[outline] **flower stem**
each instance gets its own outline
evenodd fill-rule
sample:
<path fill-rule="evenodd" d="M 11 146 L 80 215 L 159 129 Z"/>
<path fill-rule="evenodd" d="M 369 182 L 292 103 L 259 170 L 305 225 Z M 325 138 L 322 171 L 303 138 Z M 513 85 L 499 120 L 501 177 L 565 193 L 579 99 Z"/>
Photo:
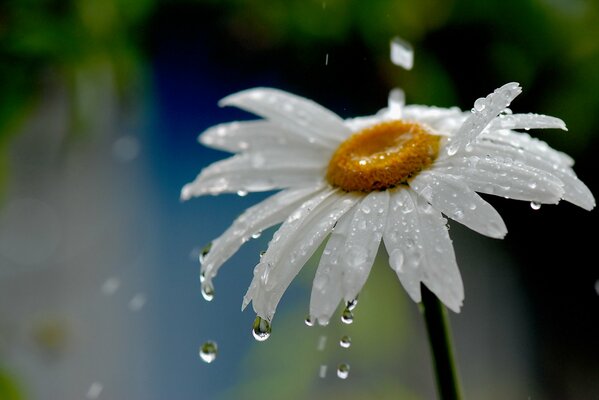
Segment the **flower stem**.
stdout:
<path fill-rule="evenodd" d="M 441 400 L 458 400 L 462 398 L 460 388 L 457 368 L 454 358 L 450 328 L 446 309 L 436 296 L 427 288 L 423 284 L 422 289 L 422 301 L 424 308 L 424 316 L 428 333 L 433 359 L 439 395 Z"/>

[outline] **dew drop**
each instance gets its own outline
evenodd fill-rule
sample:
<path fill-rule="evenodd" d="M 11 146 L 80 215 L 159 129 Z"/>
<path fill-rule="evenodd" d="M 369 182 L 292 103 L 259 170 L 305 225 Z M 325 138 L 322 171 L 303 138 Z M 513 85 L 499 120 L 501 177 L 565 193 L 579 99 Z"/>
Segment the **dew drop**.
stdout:
<path fill-rule="evenodd" d="M 349 375 L 350 367 L 348 364 L 344 363 L 343 363 L 339 365 L 337 371 L 337 376 L 342 379 L 346 379 Z"/>
<path fill-rule="evenodd" d="M 202 360 L 207 363 L 212 363 L 216 358 L 218 349 L 216 343 L 212 341 L 208 341 L 204 343 L 200 347 L 199 351 L 199 355 Z"/>
<path fill-rule="evenodd" d="M 352 312 L 349 308 L 345 308 L 341 316 L 341 321 L 345 324 L 352 324 L 354 319 L 354 316 Z"/>
<path fill-rule="evenodd" d="M 212 301 L 214 297 L 215 292 L 214 287 L 211 282 L 205 281 L 201 283 L 201 291 L 203 298 L 207 301 Z"/>
<path fill-rule="evenodd" d="M 342 336 L 339 343 L 342 348 L 349 348 L 351 345 L 351 339 L 349 336 L 345 335 L 343 336 Z"/>
<path fill-rule="evenodd" d="M 358 299 L 357 297 L 350 301 L 347 301 L 346 303 L 346 307 L 349 311 L 353 311 L 356 307 L 358 303 Z"/>
<path fill-rule="evenodd" d="M 238 190 L 237 193 L 238 196 L 243 197 L 247 196 L 248 195 L 248 191 L 242 190 Z"/>
<path fill-rule="evenodd" d="M 212 246 L 212 242 L 210 242 L 201 250 L 199 256 L 199 260 L 200 264 L 203 264 L 205 260 L 206 257 L 210 251 Z"/>
<path fill-rule="evenodd" d="M 484 98 L 478 98 L 474 103 L 474 110 L 478 111 L 479 112 L 485 109 L 486 106 Z"/>
<path fill-rule="evenodd" d="M 530 203 L 530 207 L 534 210 L 539 210 L 541 208 L 541 204 L 537 202 L 534 202 L 534 201 Z"/>
<path fill-rule="evenodd" d="M 253 324 L 252 332 L 254 337 L 257 341 L 265 341 L 270 337 L 272 330 L 270 323 L 266 320 L 258 316 L 257 316 Z"/>
<path fill-rule="evenodd" d="M 369 214 L 371 210 L 369 206 L 365 205 L 362 205 L 361 209 L 364 214 Z"/>
<path fill-rule="evenodd" d="M 530 182 L 528 185 L 529 188 L 534 189 L 537 187 L 537 183 L 533 182 Z"/>

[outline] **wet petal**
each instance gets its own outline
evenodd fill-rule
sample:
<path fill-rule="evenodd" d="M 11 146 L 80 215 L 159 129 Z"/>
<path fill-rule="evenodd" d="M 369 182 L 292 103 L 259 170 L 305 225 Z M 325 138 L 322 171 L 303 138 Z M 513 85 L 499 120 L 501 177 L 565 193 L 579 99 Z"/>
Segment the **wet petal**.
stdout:
<path fill-rule="evenodd" d="M 279 301 L 290 283 L 323 240 L 328 235 L 339 218 L 349 210 L 361 197 L 356 194 L 339 192 L 335 189 L 329 189 L 316 197 L 306 202 L 302 206 L 292 213 L 275 234 L 260 262 L 255 268 L 252 282 L 244 298 L 243 308 L 252 300 L 254 309 L 259 316 L 269 321 L 272 319 Z"/>
<path fill-rule="evenodd" d="M 208 282 L 212 280 L 221 266 L 225 262 L 254 234 L 262 231 L 285 220 L 289 215 L 309 198 L 314 196 L 325 187 L 324 182 L 317 185 L 295 189 L 290 189 L 280 192 L 249 208 L 235 220 L 231 226 L 219 237 L 213 241 L 210 250 L 203 260 L 202 269 L 202 274 Z"/>
<path fill-rule="evenodd" d="M 285 188 L 311 185 L 322 180 L 326 166 L 326 161 L 317 156 L 311 157 L 295 158 L 292 152 L 246 153 L 240 154 L 212 164 L 203 170 L 194 181 L 184 186 L 181 193 L 181 199 L 186 200 L 194 196 L 199 196 L 208 194 L 215 195 L 223 193 L 234 193 L 238 191 L 257 192 Z"/>
<path fill-rule="evenodd" d="M 331 151 L 328 147 L 308 142 L 305 137 L 300 136 L 269 121 L 263 120 L 248 121 L 219 124 L 208 129 L 201 134 L 198 139 L 201 143 L 209 147 L 234 153 L 256 150 L 261 151 L 270 148 L 279 149 L 290 148 L 303 149 L 310 152 L 324 151 L 328 153 Z"/>
<path fill-rule="evenodd" d="M 530 113 L 526 114 L 522 114 L 500 115 L 491 121 L 488 128 L 489 130 L 504 129 L 508 129 L 512 130 L 517 129 L 558 129 L 567 130 L 566 126 L 564 121 L 558 118 L 541 114 Z"/>
<path fill-rule="evenodd" d="M 400 189 L 393 192 L 391 196 L 388 221 L 384 235 L 384 241 L 389 257 L 389 264 L 412 299 L 417 302 L 421 301 L 420 283 L 423 282 L 448 307 L 455 312 L 459 312 L 464 298 L 464 290 L 463 285 L 457 264 L 452 243 L 449 237 L 446 221 L 439 212 L 409 189 Z"/>
<path fill-rule="evenodd" d="M 342 140 L 350 134 L 342 119 L 332 112 L 312 101 L 280 90 L 269 88 L 255 88 L 233 94 L 224 98 L 218 104 L 222 106 L 235 106 L 263 117 L 295 133 L 305 137 L 312 143 L 316 142 L 334 148 Z"/>
<path fill-rule="evenodd" d="M 462 180 L 450 175 L 445 175 L 433 170 L 420 172 L 410 183 L 410 187 L 440 211 L 449 217 L 481 234 L 495 238 L 503 238 L 508 231 L 499 213 L 471 189 Z"/>

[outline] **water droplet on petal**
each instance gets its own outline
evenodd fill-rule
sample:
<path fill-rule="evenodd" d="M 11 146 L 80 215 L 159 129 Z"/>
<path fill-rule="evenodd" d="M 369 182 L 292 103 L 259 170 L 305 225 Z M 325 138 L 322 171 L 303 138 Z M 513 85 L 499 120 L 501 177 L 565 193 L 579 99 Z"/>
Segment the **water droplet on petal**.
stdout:
<path fill-rule="evenodd" d="M 347 308 L 345 308 L 341 316 L 341 321 L 346 324 L 352 324 L 354 319 L 354 317 L 352 311 Z"/>
<path fill-rule="evenodd" d="M 344 363 L 343 363 L 339 365 L 337 371 L 337 376 L 342 379 L 346 379 L 349 375 L 350 367 L 348 364 Z"/>
<path fill-rule="evenodd" d="M 356 307 L 358 303 L 358 299 L 357 297 L 350 301 L 347 301 L 346 303 L 346 307 L 349 311 L 353 311 Z"/>
<path fill-rule="evenodd" d="M 400 249 L 396 249 L 391 252 L 390 257 L 390 264 L 393 269 L 397 272 L 403 272 L 404 258 L 405 258 L 403 253 Z"/>
<path fill-rule="evenodd" d="M 210 242 L 201 250 L 199 256 L 199 260 L 200 264 L 203 264 L 206 257 L 210 251 L 212 246 L 212 242 Z"/>
<path fill-rule="evenodd" d="M 258 316 L 257 316 L 253 324 L 252 332 L 254 337 L 257 341 L 265 341 L 270 337 L 272 330 L 270 323 L 266 320 Z"/>
<path fill-rule="evenodd" d="M 541 208 L 541 204 L 537 202 L 534 202 L 534 201 L 530 203 L 530 207 L 534 210 L 539 210 Z"/>
<path fill-rule="evenodd" d="M 207 301 L 212 301 L 214 297 L 215 292 L 214 287 L 211 282 L 205 281 L 201 283 L 201 291 L 203 298 Z"/>
<path fill-rule="evenodd" d="M 248 191 L 242 190 L 238 190 L 237 193 L 238 196 L 243 197 L 247 196 L 248 195 Z"/>
<path fill-rule="evenodd" d="M 260 238 L 260 237 L 262 233 L 263 232 L 257 232 L 251 235 L 252 239 L 256 239 Z"/>
<path fill-rule="evenodd" d="M 213 362 L 216 358 L 218 349 L 216 343 L 212 341 L 208 341 L 201 345 L 201 346 L 199 350 L 199 355 L 204 362 L 209 363 Z"/>
<path fill-rule="evenodd" d="M 314 320 L 311 316 L 307 316 L 305 320 L 305 324 L 310 327 L 314 326 Z"/>
<path fill-rule="evenodd" d="M 486 106 L 484 98 L 478 98 L 474 103 L 474 109 L 479 112 L 485 109 Z"/>
<path fill-rule="evenodd" d="M 349 336 L 345 335 L 343 336 L 342 336 L 339 343 L 342 348 L 349 348 L 351 345 L 351 339 Z"/>

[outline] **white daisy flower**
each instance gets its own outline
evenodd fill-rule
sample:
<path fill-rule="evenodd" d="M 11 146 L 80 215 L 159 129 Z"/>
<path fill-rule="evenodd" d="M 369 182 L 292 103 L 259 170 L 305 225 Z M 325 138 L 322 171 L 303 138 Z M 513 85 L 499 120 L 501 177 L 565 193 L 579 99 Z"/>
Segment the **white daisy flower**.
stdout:
<path fill-rule="evenodd" d="M 222 265 L 253 235 L 282 222 L 254 270 L 254 276 L 243 302 L 243 309 L 251 302 L 258 316 L 254 331 L 266 337 L 278 304 L 288 286 L 317 248 L 327 240 L 313 283 L 309 316 L 325 326 L 341 301 L 353 303 L 366 281 L 382 240 L 389 255 L 389 264 L 414 302 L 421 302 L 421 283 L 425 285 L 451 310 L 459 313 L 464 297 L 464 290 L 444 215 L 486 236 L 502 239 L 508 230 L 498 212 L 475 192 L 485 193 L 541 204 L 554 204 L 563 199 L 589 211 L 596 204 L 590 191 L 574 174 L 570 157 L 549 147 L 546 143 L 517 130 L 537 128 L 567 129 L 559 118 L 535 114 L 512 114 L 507 107 L 522 90 L 517 83 L 509 83 L 475 102 L 472 111 L 403 104 L 401 92 L 391 92 L 389 106 L 373 116 L 345 120 L 310 100 L 272 88 L 254 88 L 221 99 L 220 106 L 235 106 L 258 115 L 264 119 L 217 125 L 202 133 L 198 140 L 206 146 L 231 152 L 236 155 L 206 167 L 194 181 L 184 186 L 181 195 L 183 199 L 209 194 L 282 190 L 247 210 L 219 237 L 212 242 L 211 249 L 203 256 L 201 276 L 203 293 L 210 299 L 213 292 L 213 279 Z"/>

